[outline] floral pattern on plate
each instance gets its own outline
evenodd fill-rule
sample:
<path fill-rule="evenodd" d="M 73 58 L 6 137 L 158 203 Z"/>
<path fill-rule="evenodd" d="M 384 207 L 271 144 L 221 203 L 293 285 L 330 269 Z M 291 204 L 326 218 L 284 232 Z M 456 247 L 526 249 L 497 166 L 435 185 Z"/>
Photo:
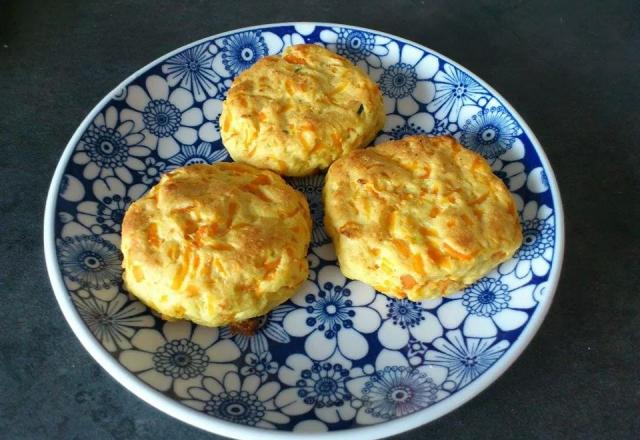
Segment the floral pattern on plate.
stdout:
<path fill-rule="evenodd" d="M 536 144 L 507 104 L 467 71 L 423 47 L 373 31 L 330 25 L 299 24 L 247 29 L 203 40 L 159 61 L 119 88 L 83 127 L 66 164 L 57 193 L 54 236 L 57 266 L 73 305 L 97 342 L 125 369 L 170 398 L 211 417 L 246 426 L 301 432 L 331 431 L 386 422 L 436 406 L 492 372 L 513 349 L 523 331 L 530 326 L 542 304 L 548 304 L 550 275 L 558 260 L 558 204 L 552 193 L 554 183 Z M 482 154 L 514 195 L 523 227 L 524 243 L 514 256 L 476 283 L 446 298 L 422 302 L 390 298 L 342 274 L 323 224 L 322 174 L 288 181 L 307 196 L 313 219 L 312 242 L 309 251 L 310 275 L 293 298 L 257 321 L 254 335 L 238 333 L 231 328 L 210 329 L 185 322 L 164 322 L 122 289 L 119 237 L 124 210 L 160 179 L 161 174 L 181 166 L 231 160 L 220 140 L 219 118 L 224 97 L 234 77 L 263 57 L 280 53 L 286 46 L 303 42 L 321 44 L 349 59 L 376 80 L 384 96 L 387 120 L 375 143 L 415 134 L 445 134 L 455 136 L 467 147 Z"/>

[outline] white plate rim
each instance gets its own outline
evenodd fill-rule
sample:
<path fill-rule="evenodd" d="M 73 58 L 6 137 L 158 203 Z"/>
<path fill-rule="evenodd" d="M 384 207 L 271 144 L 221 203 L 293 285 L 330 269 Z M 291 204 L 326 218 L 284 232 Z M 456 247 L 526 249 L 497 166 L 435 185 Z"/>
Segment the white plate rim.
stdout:
<path fill-rule="evenodd" d="M 211 35 L 185 45 L 155 59 L 130 75 L 96 104 L 78 127 L 67 144 L 59 160 L 52 178 L 46 201 L 43 230 L 45 260 L 48 273 L 56 298 L 65 318 L 85 349 L 115 380 L 135 395 L 166 414 L 191 425 L 212 433 L 240 439 L 246 438 L 270 440 L 299 438 L 303 435 L 313 440 L 335 439 L 338 435 L 343 440 L 377 439 L 408 431 L 435 420 L 458 408 L 483 391 L 494 382 L 510 367 L 526 348 L 541 325 L 550 307 L 558 285 L 563 261 L 565 242 L 564 215 L 560 193 L 554 172 L 539 141 L 523 118 L 500 93 L 472 72 L 453 60 L 426 46 L 391 34 L 364 27 L 345 24 L 321 22 L 281 22 L 239 28 Z M 206 41 L 242 31 L 259 30 L 281 26 L 321 26 L 350 28 L 388 37 L 415 46 L 431 53 L 468 74 L 501 101 L 502 105 L 517 119 L 536 152 L 547 175 L 554 205 L 556 244 L 553 264 L 549 276 L 545 298 L 535 310 L 525 328 L 502 358 L 480 377 L 450 397 L 412 414 L 376 425 L 317 433 L 303 433 L 292 431 L 274 431 L 241 425 L 212 417 L 190 408 L 170 398 L 146 384 L 116 361 L 99 342 L 84 323 L 73 304 L 57 264 L 54 232 L 56 200 L 65 168 L 73 151 L 83 132 L 104 106 L 123 87 L 152 67 L 176 54 Z"/>

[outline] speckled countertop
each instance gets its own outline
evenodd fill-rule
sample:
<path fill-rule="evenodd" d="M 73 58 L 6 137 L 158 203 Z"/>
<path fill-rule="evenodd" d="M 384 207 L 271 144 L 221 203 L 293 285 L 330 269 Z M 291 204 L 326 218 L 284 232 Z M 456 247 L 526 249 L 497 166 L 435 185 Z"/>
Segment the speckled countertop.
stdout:
<path fill-rule="evenodd" d="M 0 439 L 210 439 L 216 437 L 161 414 L 116 383 L 93 361 L 70 330 L 57 305 L 46 274 L 42 248 L 42 222 L 45 198 L 52 172 L 67 141 L 86 114 L 116 84 L 146 63 L 181 45 L 219 32 L 253 24 L 298 20 L 338 22 L 364 26 L 406 37 L 453 58 L 491 84 L 520 112 L 541 141 L 557 174 L 566 210 L 567 242 L 564 270 L 553 307 L 535 339 L 518 361 L 490 388 L 458 410 L 430 424 L 396 437 L 400 440 L 468 438 L 478 439 L 549 438 L 638 438 L 640 398 L 639 252 L 640 126 L 638 107 L 640 44 L 640 8 L 637 1 L 584 2 L 580 1 L 396 1 L 392 2 L 298 1 L 293 6 L 273 8 L 266 2 L 73 1 L 49 2 L 6 0 L 0 3 L 0 147 L 2 152 L 0 206 L 0 283 L 2 290 L 0 336 Z"/>

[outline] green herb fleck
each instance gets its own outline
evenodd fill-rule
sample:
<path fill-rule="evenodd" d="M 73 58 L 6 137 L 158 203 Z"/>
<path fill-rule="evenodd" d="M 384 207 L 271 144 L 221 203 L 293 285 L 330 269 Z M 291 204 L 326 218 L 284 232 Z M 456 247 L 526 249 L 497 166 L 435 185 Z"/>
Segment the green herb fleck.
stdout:
<path fill-rule="evenodd" d="M 294 72 L 295 73 L 299 73 L 302 69 L 302 67 L 299 67 L 295 69 Z"/>
<path fill-rule="evenodd" d="M 360 104 L 359 108 L 358 109 L 357 114 L 359 115 L 364 111 L 364 107 L 363 104 Z"/>
<path fill-rule="evenodd" d="M 285 129 L 282 129 L 282 132 L 286 134 L 289 134 L 289 131 Z"/>

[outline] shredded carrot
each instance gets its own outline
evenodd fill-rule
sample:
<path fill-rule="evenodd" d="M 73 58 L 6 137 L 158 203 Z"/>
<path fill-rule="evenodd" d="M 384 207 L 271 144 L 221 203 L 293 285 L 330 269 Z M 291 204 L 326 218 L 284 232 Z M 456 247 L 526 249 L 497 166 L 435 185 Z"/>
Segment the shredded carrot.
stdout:
<path fill-rule="evenodd" d="M 221 118 L 224 120 L 222 122 L 223 130 L 228 131 L 230 127 L 231 123 L 231 117 L 228 115 L 227 114 L 225 118 Z"/>
<path fill-rule="evenodd" d="M 301 65 L 305 64 L 305 63 L 304 59 L 301 58 L 294 55 L 289 54 L 283 57 L 283 59 L 289 63 L 295 64 L 299 64 Z"/>
<path fill-rule="evenodd" d="M 336 147 L 340 145 L 341 145 L 342 139 L 340 135 L 338 133 L 334 132 L 331 136 L 333 142 L 333 146 Z"/>
<path fill-rule="evenodd" d="M 418 176 L 418 177 L 422 179 L 426 179 L 429 178 L 431 170 L 428 165 L 424 165 L 424 171 L 422 175 Z"/>
<path fill-rule="evenodd" d="M 228 211 L 226 227 L 228 229 L 231 225 L 237 212 L 238 206 L 233 200 L 229 204 Z"/>
<path fill-rule="evenodd" d="M 266 202 L 271 202 L 272 200 L 261 191 L 258 187 L 253 184 L 250 183 L 242 186 L 241 189 L 254 195 L 260 199 Z"/>
<path fill-rule="evenodd" d="M 231 245 L 224 243 L 213 243 L 210 247 L 215 250 L 227 251 L 234 250 L 234 249 Z"/>
<path fill-rule="evenodd" d="M 410 289 L 414 287 L 417 283 L 415 279 L 411 276 L 407 274 L 405 274 L 400 277 L 400 278 L 403 288 L 408 289 Z"/>
<path fill-rule="evenodd" d="M 488 197 L 489 193 L 488 192 L 486 193 L 474 200 L 469 202 L 469 205 L 472 206 L 479 204 L 486 200 Z"/>
<path fill-rule="evenodd" d="M 263 265 L 263 267 L 266 272 L 270 272 L 272 271 L 279 266 L 281 259 L 280 255 L 278 258 L 273 261 L 268 263 L 266 261 Z"/>
<path fill-rule="evenodd" d="M 419 274 L 419 275 L 423 275 L 425 274 L 423 262 L 421 256 L 418 254 L 414 254 L 411 260 L 413 270 Z"/>
<path fill-rule="evenodd" d="M 316 141 L 315 133 L 313 128 L 310 127 L 301 132 L 299 137 L 302 143 L 309 153 L 313 153 L 317 149 L 319 145 Z"/>
<path fill-rule="evenodd" d="M 151 223 L 148 228 L 147 233 L 148 241 L 152 246 L 157 247 L 161 244 L 161 241 L 158 235 L 158 231 L 157 224 L 155 223 Z"/>
<path fill-rule="evenodd" d="M 168 246 L 167 254 L 172 261 L 174 261 L 178 258 L 179 254 L 179 250 L 178 246 L 175 243 L 171 243 L 169 247 Z"/>
<path fill-rule="evenodd" d="M 133 274 L 137 282 L 142 282 L 140 281 L 144 280 L 144 274 L 142 270 L 139 266 L 133 266 L 132 270 L 133 272 Z"/>
<path fill-rule="evenodd" d="M 214 223 L 214 224 L 200 226 L 197 230 L 194 237 L 194 244 L 198 247 L 202 247 L 204 237 L 215 237 L 219 229 L 218 225 Z"/>
<path fill-rule="evenodd" d="M 182 263 L 180 266 L 173 279 L 172 285 L 172 289 L 179 289 L 181 286 L 188 272 L 189 268 L 189 264 L 191 257 L 191 252 L 189 247 L 187 247 L 184 254 L 183 253 Z"/>
<path fill-rule="evenodd" d="M 193 267 L 193 272 L 197 271 L 198 268 L 200 263 L 200 258 L 198 253 L 195 253 L 191 262 L 191 266 Z"/>
<path fill-rule="evenodd" d="M 185 238 L 193 234 L 197 231 L 197 227 L 196 223 L 192 220 L 187 218 L 184 222 L 183 231 Z"/>
<path fill-rule="evenodd" d="M 425 237 L 435 236 L 436 235 L 434 231 L 428 228 L 424 227 L 420 226 L 422 227 L 419 227 L 419 231 L 422 236 Z"/>
<path fill-rule="evenodd" d="M 465 254 L 458 251 L 453 248 L 447 244 L 443 242 L 443 247 L 446 253 L 453 257 L 457 259 L 466 261 L 470 260 L 473 256 L 474 255 Z"/>
<path fill-rule="evenodd" d="M 302 209 L 300 206 L 296 206 L 296 208 L 289 213 L 286 213 L 286 211 L 283 215 L 283 218 L 287 218 L 292 217 L 298 213 Z"/>
<path fill-rule="evenodd" d="M 224 275 L 226 272 L 224 269 L 224 268 L 218 259 L 214 259 L 213 264 L 216 268 L 219 273 Z"/>
<path fill-rule="evenodd" d="M 285 86 L 286 90 L 289 95 L 294 95 L 295 93 L 295 88 L 293 82 L 289 80 L 285 81 Z"/>
<path fill-rule="evenodd" d="M 206 263 L 203 265 L 202 274 L 205 278 L 210 279 L 211 279 L 212 263 L 210 259 L 208 259 Z"/>
<path fill-rule="evenodd" d="M 271 183 L 271 179 L 265 174 L 260 174 L 254 179 L 250 182 L 251 184 L 258 185 L 262 185 L 269 184 Z"/>
<path fill-rule="evenodd" d="M 196 286 L 192 285 L 189 285 L 186 290 L 188 298 L 189 297 L 193 297 L 198 296 L 199 292 Z"/>
<path fill-rule="evenodd" d="M 397 239 L 394 239 L 392 242 L 395 247 L 398 251 L 403 257 L 407 258 L 411 256 L 411 252 L 409 247 L 407 243 L 405 241 Z"/>
<path fill-rule="evenodd" d="M 339 233 L 349 238 L 353 238 L 359 235 L 361 231 L 361 227 L 359 224 L 352 222 L 347 222 L 347 223 L 340 227 L 338 230 Z"/>
<path fill-rule="evenodd" d="M 432 261 L 438 265 L 440 265 L 444 262 L 445 258 L 445 256 L 436 249 L 431 247 L 429 247 L 427 252 Z"/>
<path fill-rule="evenodd" d="M 506 255 L 504 251 L 499 251 L 492 254 L 492 258 L 503 259 Z"/>

